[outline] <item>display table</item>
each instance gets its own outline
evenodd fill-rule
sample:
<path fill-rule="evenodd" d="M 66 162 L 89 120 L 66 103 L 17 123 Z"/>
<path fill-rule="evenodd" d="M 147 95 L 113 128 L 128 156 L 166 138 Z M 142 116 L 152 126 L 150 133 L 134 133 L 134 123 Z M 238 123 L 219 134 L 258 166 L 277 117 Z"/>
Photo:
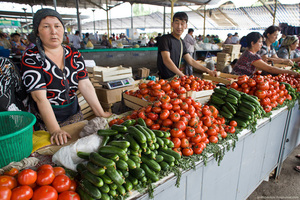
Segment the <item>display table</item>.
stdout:
<path fill-rule="evenodd" d="M 83 56 L 85 60 L 94 60 L 97 66 L 104 66 L 104 67 L 108 66 L 112 67 L 121 65 L 125 67 L 132 67 L 134 74 L 137 74 L 138 68 L 147 67 L 150 71 L 155 72 L 157 71 L 156 65 L 157 59 L 157 53 L 158 47 L 146 47 L 144 48 L 133 48 L 111 49 L 79 49 L 80 52 Z"/>
<path fill-rule="evenodd" d="M 299 142 L 299 128 L 300 112 L 297 104 L 293 109 L 288 111 L 287 107 L 274 111 L 271 117 L 258 120 L 257 130 L 254 134 L 249 130 L 244 130 L 239 134 L 235 149 L 226 152 L 224 157 L 219 166 L 211 154 L 205 167 L 203 160 L 196 164 L 196 168 L 183 172 L 180 181 L 180 186 L 178 189 L 175 185 L 177 178 L 173 173 L 154 184 L 157 186 L 154 190 L 154 199 L 158 200 L 173 199 L 204 199 L 226 199 L 230 200 L 237 199 L 237 200 L 246 199 L 260 184 L 264 180 L 268 180 L 270 174 L 279 164 L 279 158 L 281 153 L 286 156 L 296 147 Z M 138 199 L 142 200 L 149 199 L 148 193 L 142 194 L 132 194 L 129 199 Z M 287 134 L 289 138 L 297 138 L 297 142 L 292 145 L 286 143 L 284 139 Z M 282 147 L 283 140 L 287 150 L 283 154 Z"/>

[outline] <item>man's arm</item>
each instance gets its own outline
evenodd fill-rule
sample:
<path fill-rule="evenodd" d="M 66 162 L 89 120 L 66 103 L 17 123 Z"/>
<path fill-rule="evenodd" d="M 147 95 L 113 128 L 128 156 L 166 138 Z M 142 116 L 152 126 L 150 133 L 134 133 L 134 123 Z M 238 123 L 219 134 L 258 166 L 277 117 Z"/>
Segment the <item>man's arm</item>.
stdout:
<path fill-rule="evenodd" d="M 209 74 L 211 76 L 217 77 L 218 76 L 216 71 L 213 71 L 205 67 L 195 60 L 188 54 L 185 54 L 183 57 L 187 63 L 195 68 L 205 72 Z"/>
<path fill-rule="evenodd" d="M 164 65 L 170 70 L 181 77 L 185 75 L 177 68 L 177 67 L 171 59 L 170 56 L 170 52 L 166 51 L 162 51 L 161 53 Z"/>

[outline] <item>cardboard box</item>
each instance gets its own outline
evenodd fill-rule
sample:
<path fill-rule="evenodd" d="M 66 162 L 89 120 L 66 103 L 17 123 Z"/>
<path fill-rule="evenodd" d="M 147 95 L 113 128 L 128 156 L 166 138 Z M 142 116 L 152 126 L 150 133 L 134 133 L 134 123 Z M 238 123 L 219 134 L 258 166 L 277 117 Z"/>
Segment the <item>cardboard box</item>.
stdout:
<path fill-rule="evenodd" d="M 222 71 L 226 66 L 230 64 L 230 62 L 228 61 L 218 61 L 216 66 L 216 70 L 218 71 Z"/>
<path fill-rule="evenodd" d="M 231 59 L 230 60 L 231 62 L 236 59 L 239 59 L 241 54 L 239 53 L 234 53 L 232 54 L 231 55 Z"/>
<path fill-rule="evenodd" d="M 231 84 L 232 82 L 236 81 L 239 76 L 238 75 L 234 75 L 225 73 L 221 73 L 220 71 L 219 77 L 213 77 L 208 74 L 204 73 L 203 75 L 203 79 L 208 80 L 214 81 L 215 82 L 227 84 Z"/>
<path fill-rule="evenodd" d="M 217 62 L 226 62 L 231 60 L 231 57 L 229 53 L 220 52 L 218 53 L 217 54 Z"/>
<path fill-rule="evenodd" d="M 223 47 L 223 52 L 231 54 L 235 54 L 240 53 L 241 45 L 239 44 L 224 44 Z"/>
<path fill-rule="evenodd" d="M 143 67 L 144 68 L 139 68 L 138 71 L 138 76 L 141 78 L 145 78 L 149 76 L 150 74 L 150 69 Z"/>

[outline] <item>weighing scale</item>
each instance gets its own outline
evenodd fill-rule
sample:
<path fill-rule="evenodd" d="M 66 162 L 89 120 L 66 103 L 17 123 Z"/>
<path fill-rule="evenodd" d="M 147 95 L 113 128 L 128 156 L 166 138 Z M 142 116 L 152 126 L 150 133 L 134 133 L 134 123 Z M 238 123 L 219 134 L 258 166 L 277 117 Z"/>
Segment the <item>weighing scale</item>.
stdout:
<path fill-rule="evenodd" d="M 110 89 L 114 89 L 128 86 L 133 84 L 134 80 L 133 78 L 126 78 L 124 79 L 111 81 L 99 83 L 105 88 Z"/>

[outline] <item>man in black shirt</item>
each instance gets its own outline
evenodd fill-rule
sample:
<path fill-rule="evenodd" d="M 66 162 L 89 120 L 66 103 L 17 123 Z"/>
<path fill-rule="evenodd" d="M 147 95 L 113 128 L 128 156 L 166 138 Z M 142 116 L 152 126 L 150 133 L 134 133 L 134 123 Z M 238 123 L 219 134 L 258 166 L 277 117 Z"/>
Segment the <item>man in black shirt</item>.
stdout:
<path fill-rule="evenodd" d="M 177 12 L 173 17 L 173 21 L 171 24 L 173 28 L 173 33 L 162 36 L 159 42 L 158 46 L 158 50 L 157 67 L 159 71 L 159 76 L 163 79 L 167 79 L 177 75 L 181 77 L 185 74 L 179 70 L 179 68 L 181 57 L 184 58 L 187 63 L 192 66 L 213 76 L 217 76 L 217 71 L 212 71 L 203 66 L 193 59 L 187 51 L 186 47 L 182 39 L 180 38 L 182 34 L 187 27 L 188 17 L 185 12 Z"/>

